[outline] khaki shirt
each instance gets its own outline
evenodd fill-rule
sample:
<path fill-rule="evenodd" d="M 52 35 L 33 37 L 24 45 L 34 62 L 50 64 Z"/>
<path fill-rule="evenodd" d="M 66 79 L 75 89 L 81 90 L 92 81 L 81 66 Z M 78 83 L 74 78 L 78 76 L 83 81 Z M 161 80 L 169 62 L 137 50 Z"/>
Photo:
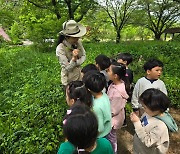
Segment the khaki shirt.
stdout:
<path fill-rule="evenodd" d="M 79 49 L 79 55 L 78 53 L 79 58 L 76 62 L 72 60 L 72 50 L 73 50 L 70 43 L 65 40 L 57 46 L 56 51 L 56 56 L 58 57 L 60 65 L 61 65 L 61 81 L 63 85 L 67 85 L 69 82 L 77 80 L 81 80 L 81 65 L 85 60 L 86 58 L 85 51 L 80 40 L 78 41 L 77 45 L 77 49 Z"/>

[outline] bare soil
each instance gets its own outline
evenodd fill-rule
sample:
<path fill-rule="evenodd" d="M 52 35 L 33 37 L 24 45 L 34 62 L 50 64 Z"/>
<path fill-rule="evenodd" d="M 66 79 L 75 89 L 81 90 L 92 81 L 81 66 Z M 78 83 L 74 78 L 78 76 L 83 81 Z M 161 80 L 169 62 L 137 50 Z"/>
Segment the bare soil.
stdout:
<path fill-rule="evenodd" d="M 124 127 L 119 130 L 118 131 L 118 154 L 132 154 L 133 152 L 133 136 L 135 132 L 134 131 L 134 127 L 132 123 L 129 118 L 129 116 L 127 116 L 127 127 Z M 170 144 L 169 149 L 167 154 L 180 154 L 180 130 L 176 133 L 170 133 Z M 175 120 L 179 128 L 180 126 L 180 109 L 176 109 L 172 108 L 170 109 L 170 113 Z"/>

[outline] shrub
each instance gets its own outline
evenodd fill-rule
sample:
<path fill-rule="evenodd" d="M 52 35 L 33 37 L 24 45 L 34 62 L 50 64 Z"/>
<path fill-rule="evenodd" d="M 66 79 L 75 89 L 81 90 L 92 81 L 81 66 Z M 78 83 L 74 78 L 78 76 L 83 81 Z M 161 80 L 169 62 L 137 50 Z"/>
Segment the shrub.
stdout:
<path fill-rule="evenodd" d="M 45 54 L 29 50 L 31 48 L 20 47 L 12 48 L 6 48 L 0 50 L 0 60 L 1 74 L 0 78 L 1 82 L 0 95 L 0 103 L 1 107 L 0 116 L 0 151 L 3 153 L 56 153 L 59 143 L 62 139 L 62 118 L 64 114 L 67 107 L 66 105 L 64 96 L 60 87 L 59 72 L 59 65 L 56 58 L 54 54 Z"/>
<path fill-rule="evenodd" d="M 9 31 L 10 36 L 12 40 L 12 43 L 15 44 L 22 44 L 21 40 L 22 38 L 23 31 L 23 27 L 21 25 L 20 26 L 18 22 L 14 22 L 13 25 L 12 25 L 10 30 Z"/>
<path fill-rule="evenodd" d="M 176 36 L 171 40 L 174 41 L 180 42 L 180 34 Z"/>

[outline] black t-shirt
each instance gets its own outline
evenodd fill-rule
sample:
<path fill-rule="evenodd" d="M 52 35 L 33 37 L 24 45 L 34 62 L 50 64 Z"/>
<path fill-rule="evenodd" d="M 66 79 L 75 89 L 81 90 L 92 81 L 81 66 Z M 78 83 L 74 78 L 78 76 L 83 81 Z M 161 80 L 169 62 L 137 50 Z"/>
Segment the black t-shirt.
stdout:
<path fill-rule="evenodd" d="M 128 69 L 126 69 L 127 76 L 129 80 L 130 85 L 133 81 L 133 74 L 132 70 Z"/>

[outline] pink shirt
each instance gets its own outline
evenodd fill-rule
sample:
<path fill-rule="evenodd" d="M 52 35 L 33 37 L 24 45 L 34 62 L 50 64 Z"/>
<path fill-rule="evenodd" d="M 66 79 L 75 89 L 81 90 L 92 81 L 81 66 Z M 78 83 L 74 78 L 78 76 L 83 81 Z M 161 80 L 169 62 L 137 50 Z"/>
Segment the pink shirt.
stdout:
<path fill-rule="evenodd" d="M 124 112 L 125 105 L 127 101 L 128 96 L 129 97 L 125 89 L 125 84 L 123 83 L 125 82 L 121 83 L 117 85 L 116 85 L 113 83 L 111 83 L 108 89 L 107 95 L 109 96 L 111 108 L 112 118 L 112 127 L 115 129 L 120 129 L 123 124 L 125 117 L 125 110 Z"/>

